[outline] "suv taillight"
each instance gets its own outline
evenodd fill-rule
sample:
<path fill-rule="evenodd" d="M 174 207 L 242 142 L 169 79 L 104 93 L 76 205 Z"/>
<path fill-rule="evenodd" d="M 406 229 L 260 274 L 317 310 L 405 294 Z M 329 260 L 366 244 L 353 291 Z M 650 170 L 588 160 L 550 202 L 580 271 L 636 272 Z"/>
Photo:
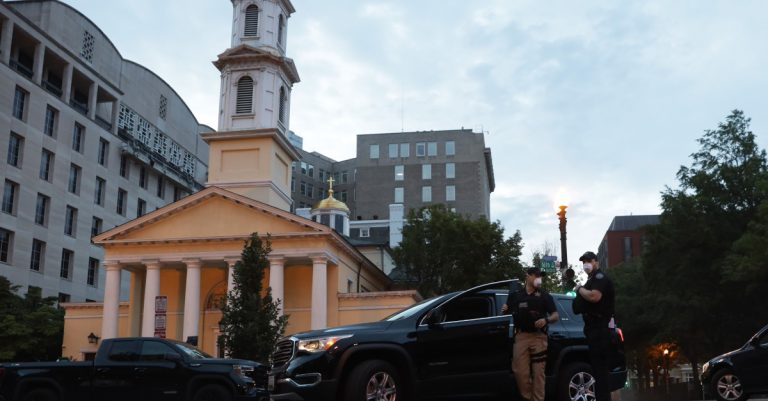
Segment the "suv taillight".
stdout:
<path fill-rule="evenodd" d="M 5 373 L 5 369 L 1 367 L 0 368 L 0 383 L 1 383 Z"/>
<path fill-rule="evenodd" d="M 624 338 L 622 329 L 618 328 L 617 327 L 617 332 L 622 343 L 624 342 Z"/>

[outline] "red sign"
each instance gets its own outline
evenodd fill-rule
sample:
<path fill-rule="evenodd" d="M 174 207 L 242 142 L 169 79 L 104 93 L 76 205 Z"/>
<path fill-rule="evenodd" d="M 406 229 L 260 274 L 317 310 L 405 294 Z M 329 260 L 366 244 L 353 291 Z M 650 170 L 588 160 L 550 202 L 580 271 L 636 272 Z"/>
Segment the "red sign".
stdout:
<path fill-rule="evenodd" d="M 167 296 L 156 296 L 155 303 L 155 322 L 154 337 L 162 338 L 166 338 L 167 318 Z"/>

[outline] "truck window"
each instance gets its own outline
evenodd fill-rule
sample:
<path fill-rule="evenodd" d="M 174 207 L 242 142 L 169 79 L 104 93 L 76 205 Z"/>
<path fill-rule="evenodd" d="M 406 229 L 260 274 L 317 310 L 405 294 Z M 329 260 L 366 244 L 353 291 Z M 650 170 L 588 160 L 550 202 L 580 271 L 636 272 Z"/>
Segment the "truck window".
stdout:
<path fill-rule="evenodd" d="M 139 360 L 138 345 L 139 341 L 113 341 L 109 353 L 109 360 L 116 362 L 130 362 Z"/>
<path fill-rule="evenodd" d="M 178 352 L 166 344 L 161 342 L 155 341 L 143 341 L 140 358 L 141 361 L 161 361 L 165 360 L 165 354 L 174 354 L 178 355 Z"/>
<path fill-rule="evenodd" d="M 474 296 L 476 297 L 463 297 L 452 301 L 446 306 L 445 313 L 445 322 L 449 322 L 474 319 L 494 316 L 492 305 L 492 303 L 489 297 Z"/>
<path fill-rule="evenodd" d="M 572 299 L 565 299 L 559 298 L 561 299 L 557 299 L 557 303 L 559 314 L 560 312 L 561 318 L 566 317 L 571 320 L 579 323 L 583 323 L 583 319 L 582 315 L 578 315 L 573 313 L 572 306 Z"/>

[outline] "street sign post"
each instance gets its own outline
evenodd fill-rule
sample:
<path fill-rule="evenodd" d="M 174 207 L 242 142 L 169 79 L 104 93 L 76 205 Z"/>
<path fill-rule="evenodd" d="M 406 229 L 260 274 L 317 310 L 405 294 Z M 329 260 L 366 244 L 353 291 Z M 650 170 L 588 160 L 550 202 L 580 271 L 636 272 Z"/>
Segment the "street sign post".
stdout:
<path fill-rule="evenodd" d="M 167 307 L 168 301 L 167 296 L 156 296 L 155 303 L 155 323 L 154 336 L 160 338 L 166 338 L 167 318 Z"/>

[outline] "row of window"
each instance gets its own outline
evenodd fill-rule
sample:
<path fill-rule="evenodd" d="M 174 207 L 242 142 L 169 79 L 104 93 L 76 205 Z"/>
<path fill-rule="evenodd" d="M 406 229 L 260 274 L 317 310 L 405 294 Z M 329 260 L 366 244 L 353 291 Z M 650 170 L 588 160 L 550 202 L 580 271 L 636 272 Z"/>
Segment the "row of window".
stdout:
<path fill-rule="evenodd" d="M 432 186 L 423 186 L 422 189 L 421 202 L 425 203 L 429 203 L 434 201 L 432 193 Z M 456 201 L 456 189 L 455 185 L 450 185 L 445 187 L 445 201 L 447 202 Z M 405 188 L 400 187 L 396 187 L 394 190 L 394 203 L 404 203 Z"/>
<path fill-rule="evenodd" d="M 320 187 L 315 190 L 315 186 L 314 184 L 301 181 L 299 185 L 298 192 L 302 195 L 307 197 L 311 199 L 317 199 L 319 200 L 327 198 L 328 194 L 328 190 L 322 187 Z M 348 190 L 342 190 L 340 191 L 335 191 L 334 197 L 342 201 L 343 202 L 347 202 L 348 198 Z M 291 191 L 296 193 L 296 182 L 295 178 L 292 178 L 291 185 Z"/>
<path fill-rule="evenodd" d="M 33 271 L 43 273 L 45 266 L 45 257 L 47 244 L 44 241 L 34 238 L 32 242 L 29 269 Z M 10 264 L 12 260 L 14 247 L 13 246 L 15 232 L 0 227 L 0 262 Z M 74 267 L 75 255 L 73 250 L 62 248 L 59 269 L 59 275 L 61 279 L 72 280 Z M 88 263 L 88 268 L 86 278 L 86 284 L 93 286 L 97 286 L 98 280 L 98 270 L 100 262 L 98 259 L 90 257 Z"/>
<path fill-rule="evenodd" d="M 394 181 L 405 181 L 405 165 L 395 165 L 394 168 Z M 445 163 L 445 179 L 456 179 L 455 167 L 455 163 Z M 432 180 L 432 164 L 422 164 L 422 180 Z"/>
<path fill-rule="evenodd" d="M 417 157 L 434 156 L 438 156 L 438 142 L 419 142 L 415 144 L 415 153 Z M 410 157 L 411 143 L 402 143 L 398 144 L 388 144 L 388 152 L 389 158 L 406 158 Z M 455 155 L 455 141 L 446 141 L 444 144 L 444 155 L 449 156 Z M 371 159 L 379 159 L 380 155 L 380 144 L 372 144 L 369 151 Z"/>
<path fill-rule="evenodd" d="M 317 177 L 319 181 L 324 182 L 328 181 L 333 175 L 334 183 L 337 184 L 345 184 L 349 182 L 350 172 L 346 171 L 336 172 L 332 173 L 321 168 L 320 167 Z M 315 179 L 315 166 L 309 163 L 303 162 L 294 162 L 292 165 L 293 172 L 296 173 L 297 166 L 300 166 L 300 170 L 301 174 Z"/>

